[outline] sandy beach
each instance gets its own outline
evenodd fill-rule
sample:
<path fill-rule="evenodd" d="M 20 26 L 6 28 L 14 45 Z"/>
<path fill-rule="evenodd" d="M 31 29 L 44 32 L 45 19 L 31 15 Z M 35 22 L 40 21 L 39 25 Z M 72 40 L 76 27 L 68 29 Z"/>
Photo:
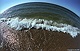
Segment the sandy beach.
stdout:
<path fill-rule="evenodd" d="M 80 43 L 79 45 L 80 41 L 80 35 L 76 36 L 78 37 L 72 38 L 70 35 L 70 34 L 59 32 L 54 31 L 56 32 L 52 31 L 50 31 L 38 29 L 39 30 L 32 28 L 34 29 L 28 30 L 28 31 L 24 29 L 20 31 L 12 30 L 14 29 L 10 29 L 7 27 L 2 27 L 8 32 L 9 30 L 11 33 L 12 34 L 13 32 L 15 36 L 16 34 L 18 36 L 17 40 L 18 38 L 20 40 L 16 42 L 20 43 L 18 44 L 15 42 L 14 42 L 10 44 L 10 43 L 5 41 L 3 46 L 4 47 L 0 48 L 1 51 L 11 51 L 12 48 L 14 51 L 20 50 L 18 51 L 67 51 L 69 49 L 79 49 L 80 47 Z M 7 36 L 6 36 L 5 40 L 6 39 L 8 39 L 8 37 L 6 37 L 9 35 L 10 34 L 7 35 L 7 34 L 6 32 L 6 34 Z M 12 35 L 10 35 L 13 39 L 15 39 L 16 41 L 16 35 L 15 37 L 15 38 L 12 37 Z M 7 28 L 8 30 L 5 29 Z M 10 41 L 12 41 L 11 39 Z M 16 44 L 18 45 L 15 45 Z"/>

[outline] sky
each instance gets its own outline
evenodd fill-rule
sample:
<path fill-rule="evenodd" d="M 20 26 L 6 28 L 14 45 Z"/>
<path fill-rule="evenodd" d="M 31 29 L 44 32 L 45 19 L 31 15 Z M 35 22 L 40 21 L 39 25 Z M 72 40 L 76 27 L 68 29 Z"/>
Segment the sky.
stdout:
<path fill-rule="evenodd" d="M 79 16 L 80 16 L 80 0 L 0 0 L 0 14 L 9 8 L 16 5 L 24 3 L 33 2 L 45 2 L 59 5 L 64 7 L 74 12 L 75 13 Z"/>

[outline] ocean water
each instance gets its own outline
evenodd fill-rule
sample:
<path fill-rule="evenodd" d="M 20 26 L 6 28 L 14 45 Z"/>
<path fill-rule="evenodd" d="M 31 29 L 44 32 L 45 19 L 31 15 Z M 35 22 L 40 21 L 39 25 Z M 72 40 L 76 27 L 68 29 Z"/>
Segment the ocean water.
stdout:
<path fill-rule="evenodd" d="M 74 13 L 68 9 L 58 5 L 49 3 L 37 2 L 33 2 L 29 3 L 25 3 L 14 6 L 8 9 L 1 14 L 0 13 L 0 18 L 9 18 L 18 17 L 22 19 L 27 18 L 32 18 L 39 19 L 52 20 L 58 23 L 63 23 L 71 25 L 75 27 L 78 27 L 80 30 L 80 20 L 79 16 L 78 16 Z"/>
<path fill-rule="evenodd" d="M 0 19 L 0 22 L 6 22 L 8 26 L 12 28 L 13 29 L 17 30 L 21 30 L 27 28 L 25 29 L 29 30 L 33 28 L 38 29 L 42 29 L 50 31 L 56 31 L 65 33 L 69 33 L 73 38 L 77 36 L 79 33 L 80 35 L 80 29 L 78 29 L 78 28 L 71 25 L 62 23 L 58 23 L 52 20 L 48 20 L 40 19 L 33 19 L 35 18 L 31 19 L 33 18 L 26 19 L 28 18 L 21 19 L 18 17 L 14 17 L 16 18 L 4 18 Z"/>

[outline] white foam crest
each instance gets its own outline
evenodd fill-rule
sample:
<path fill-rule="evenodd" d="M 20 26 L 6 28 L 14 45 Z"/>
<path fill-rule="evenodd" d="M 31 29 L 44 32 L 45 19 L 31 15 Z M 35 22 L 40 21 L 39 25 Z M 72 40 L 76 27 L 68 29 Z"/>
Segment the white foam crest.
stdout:
<path fill-rule="evenodd" d="M 6 22 L 9 26 L 10 27 L 16 30 L 20 30 L 25 28 L 30 29 L 32 28 L 41 29 L 39 28 L 44 29 L 50 31 L 56 31 L 60 32 L 60 31 L 65 33 L 69 33 L 73 38 L 77 36 L 79 33 L 80 35 L 80 29 L 79 29 L 76 27 L 71 26 L 71 25 L 60 23 L 54 22 L 51 20 L 37 19 L 26 19 L 26 18 L 21 20 L 21 18 L 20 20 L 17 16 L 16 18 L 4 18 L 0 19 L 0 22 L 5 21 L 6 21 Z"/>

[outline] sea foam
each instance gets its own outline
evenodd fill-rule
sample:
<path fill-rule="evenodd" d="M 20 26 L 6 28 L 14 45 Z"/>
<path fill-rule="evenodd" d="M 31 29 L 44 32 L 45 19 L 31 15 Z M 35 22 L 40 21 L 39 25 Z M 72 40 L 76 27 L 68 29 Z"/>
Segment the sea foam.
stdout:
<path fill-rule="evenodd" d="M 80 29 L 79 29 L 76 27 L 71 26 L 71 25 L 60 23 L 55 22 L 51 20 L 38 19 L 34 19 L 30 18 L 29 19 L 25 18 L 26 19 L 21 19 L 17 17 L 15 18 L 2 18 L 1 17 L 0 22 L 5 22 L 9 25 L 8 26 L 16 30 L 20 30 L 25 28 L 29 29 L 33 28 L 38 29 L 42 29 L 50 31 L 56 31 L 65 33 L 69 33 L 73 38 L 77 36 L 79 33 L 80 35 Z"/>

